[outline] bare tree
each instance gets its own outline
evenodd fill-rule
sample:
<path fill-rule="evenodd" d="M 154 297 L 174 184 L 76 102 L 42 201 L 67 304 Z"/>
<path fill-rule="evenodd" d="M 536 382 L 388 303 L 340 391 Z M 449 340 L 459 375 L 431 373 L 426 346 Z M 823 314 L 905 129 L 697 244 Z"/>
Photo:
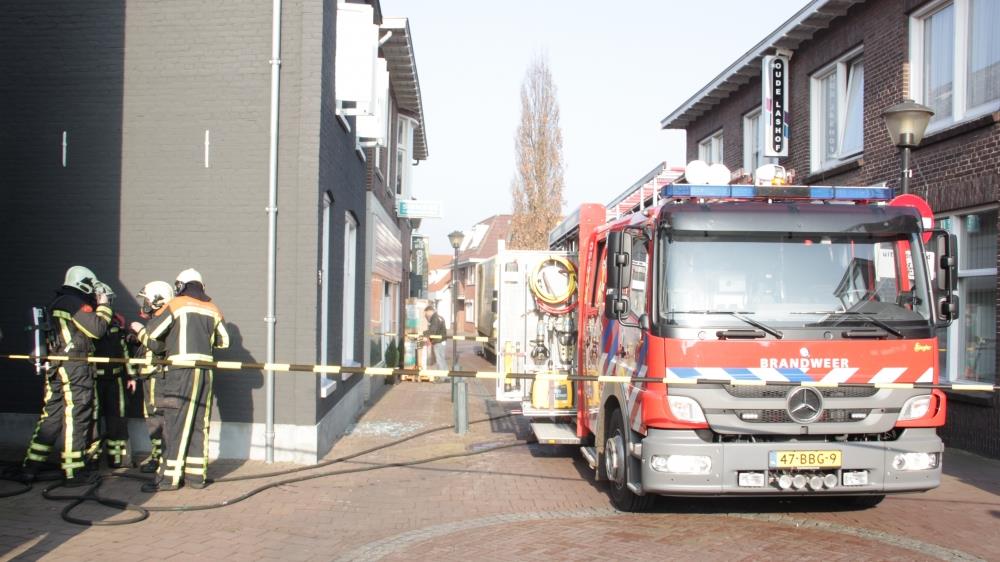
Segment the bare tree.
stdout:
<path fill-rule="evenodd" d="M 556 90 L 546 58 L 539 56 L 532 63 L 526 73 L 521 89 L 521 117 L 515 138 L 516 150 L 516 169 L 512 185 L 513 211 L 510 247 L 514 249 L 546 249 L 548 245 L 548 233 L 560 220 L 562 213 L 564 180 L 563 176 L 562 135 L 559 123 L 559 109 Z"/>

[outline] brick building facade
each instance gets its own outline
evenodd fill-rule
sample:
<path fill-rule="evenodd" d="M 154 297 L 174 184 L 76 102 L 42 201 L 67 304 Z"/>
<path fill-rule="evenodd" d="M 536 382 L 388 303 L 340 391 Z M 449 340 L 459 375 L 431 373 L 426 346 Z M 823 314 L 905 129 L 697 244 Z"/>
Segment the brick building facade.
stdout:
<path fill-rule="evenodd" d="M 997 203 L 1000 196 L 1000 43 L 993 37 L 1000 26 L 1000 4 L 986 0 L 814 0 L 662 121 L 663 128 L 686 130 L 688 159 L 719 160 L 741 177 L 766 161 L 760 154 L 761 57 L 781 49 L 791 52 L 789 81 L 790 135 L 789 156 L 775 162 L 796 173 L 795 183 L 834 185 L 899 185 L 900 155 L 887 133 L 881 113 L 908 97 L 930 106 L 937 112 L 921 145 L 913 151 L 912 191 L 928 199 L 941 225 L 959 235 L 961 317 L 947 330 L 942 330 L 941 380 L 997 382 L 997 307 Z M 941 433 L 947 444 L 1000 458 L 1000 395 L 950 394 L 947 423 Z"/>
<path fill-rule="evenodd" d="M 208 291 L 224 313 L 233 344 L 218 359 L 263 362 L 266 336 L 267 226 L 272 19 L 271 4 L 183 1 L 160 3 L 110 0 L 96 3 L 22 1 L 9 3 L 0 16 L 0 44 L 5 52 L 0 93 L 4 125 L 0 130 L 0 236 L 4 240 L 0 260 L 19 267 L 6 269 L 0 300 L 0 353 L 22 353 L 30 346 L 25 327 L 31 305 L 47 305 L 69 265 L 80 264 L 90 267 L 117 292 L 116 310 L 135 321 L 138 304 L 133 296 L 148 280 L 172 280 L 183 268 L 194 267 L 203 272 Z M 363 273 L 370 222 L 366 183 L 367 161 L 357 133 L 357 118 L 341 113 L 336 74 L 338 3 L 332 0 L 284 0 L 282 12 L 281 78 L 278 134 L 276 358 L 280 362 L 311 363 L 367 356 L 366 307 L 367 276 Z M 313 462 L 324 455 L 373 391 L 371 379 L 360 376 L 277 374 L 275 393 L 276 461 Z M 263 458 L 265 407 L 264 374 L 256 370 L 216 373 L 216 400 L 211 436 L 213 457 Z M 42 383 L 27 364 L 0 363 L 6 390 L 0 396 L 0 434 L 5 444 L 26 443 L 39 410 Z M 373 33 L 383 17 L 377 0 L 353 3 L 368 7 Z M 133 444 L 138 450 L 148 445 L 140 425 L 133 426 Z"/>

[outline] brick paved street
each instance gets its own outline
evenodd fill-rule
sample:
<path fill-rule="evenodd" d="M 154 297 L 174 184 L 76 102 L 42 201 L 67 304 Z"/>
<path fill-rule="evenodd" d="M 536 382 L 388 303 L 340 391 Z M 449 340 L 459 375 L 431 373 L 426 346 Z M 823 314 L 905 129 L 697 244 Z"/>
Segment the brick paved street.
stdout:
<path fill-rule="evenodd" d="M 3 559 L 90 560 L 145 559 L 403 560 L 410 559 L 679 559 L 724 560 L 781 557 L 818 560 L 878 559 L 1000 559 L 1000 463 L 956 451 L 947 452 L 944 486 L 927 494 L 889 498 L 879 507 L 863 511 L 837 511 L 828 503 L 727 500 L 661 500 L 654 514 L 624 515 L 611 509 L 604 489 L 587 478 L 588 468 L 572 447 L 515 446 L 479 455 L 449 459 L 411 467 L 393 467 L 286 484 L 226 508 L 182 513 L 154 512 L 145 522 L 123 527 L 82 527 L 63 522 L 58 516 L 65 503 L 42 500 L 39 490 L 0 501 L 0 555 Z M 327 458 L 338 457 L 452 421 L 448 384 L 406 383 L 391 387 L 364 415 L 350 434 L 341 439 Z M 300 476 L 478 450 L 511 443 L 529 436 L 521 425 L 506 419 L 474 424 L 469 435 L 460 439 L 447 429 L 342 464 L 296 474 Z M 208 504 L 235 497 L 276 478 L 215 484 L 203 491 L 187 489 L 155 497 L 140 493 L 136 481 L 109 479 L 100 494 L 150 506 Z M 472 420 L 504 412 L 492 401 L 490 384 L 474 380 L 469 388 Z M 216 463 L 211 472 L 217 478 L 267 472 L 287 467 L 252 463 Z M 123 516 L 100 506 L 88 505 L 74 511 L 73 515 L 112 521 Z M 463 366 L 488 369 L 479 358 L 466 352 Z"/>

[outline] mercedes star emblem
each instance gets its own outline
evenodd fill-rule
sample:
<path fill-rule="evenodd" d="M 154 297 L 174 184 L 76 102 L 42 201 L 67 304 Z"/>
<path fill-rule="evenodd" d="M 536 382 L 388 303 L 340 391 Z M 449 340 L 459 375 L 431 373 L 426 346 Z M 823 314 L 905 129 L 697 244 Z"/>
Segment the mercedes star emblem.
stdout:
<path fill-rule="evenodd" d="M 787 397 L 787 407 L 790 418 L 796 422 L 801 423 L 810 423 L 815 421 L 819 418 L 822 411 L 823 400 L 820 392 L 815 389 L 807 387 L 798 387 L 789 393 Z"/>

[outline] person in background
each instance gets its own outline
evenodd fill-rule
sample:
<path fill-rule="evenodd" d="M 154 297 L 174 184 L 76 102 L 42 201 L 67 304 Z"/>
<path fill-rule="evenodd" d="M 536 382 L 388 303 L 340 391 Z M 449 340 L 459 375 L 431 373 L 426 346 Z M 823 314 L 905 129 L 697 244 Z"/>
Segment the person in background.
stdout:
<path fill-rule="evenodd" d="M 94 420 L 94 440 L 89 450 L 88 456 L 97 466 L 102 452 L 106 453 L 109 468 L 116 469 L 131 464 L 128 449 L 129 436 L 125 407 L 126 399 L 124 374 L 129 365 L 120 363 L 111 362 L 96 364 Z M 115 314 L 105 336 L 95 343 L 95 356 L 122 359 L 126 359 L 130 357 L 125 338 L 126 325 L 125 318 L 119 314 Z"/>
<path fill-rule="evenodd" d="M 423 335 L 430 341 L 435 369 L 442 370 L 449 370 L 446 361 L 445 341 L 447 334 L 447 330 L 444 319 L 438 314 L 433 306 L 427 306 L 424 311 L 424 315 L 428 322 L 428 328 Z M 434 379 L 437 380 L 445 380 L 443 379 Z"/>

